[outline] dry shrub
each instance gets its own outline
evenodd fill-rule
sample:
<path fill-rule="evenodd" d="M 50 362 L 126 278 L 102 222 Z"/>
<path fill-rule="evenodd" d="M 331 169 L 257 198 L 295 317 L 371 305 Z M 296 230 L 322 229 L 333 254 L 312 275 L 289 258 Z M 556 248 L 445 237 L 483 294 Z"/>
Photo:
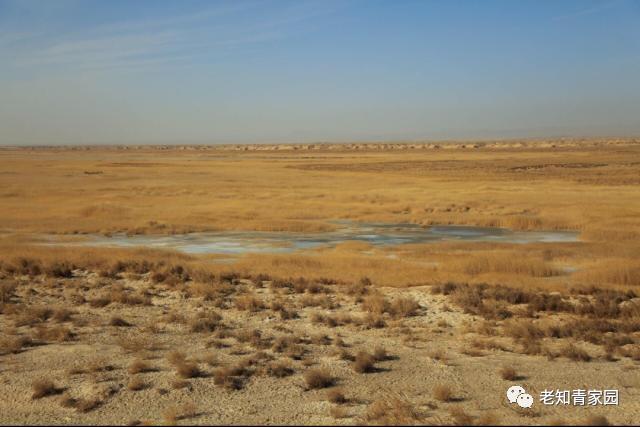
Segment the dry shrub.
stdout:
<path fill-rule="evenodd" d="M 131 374 L 135 374 L 149 372 L 153 371 L 154 369 L 149 363 L 145 361 L 140 359 L 136 359 L 129 365 L 128 372 Z"/>
<path fill-rule="evenodd" d="M 44 267 L 44 273 L 49 276 L 57 278 L 69 278 L 73 277 L 73 272 L 74 266 L 66 261 L 60 262 L 56 262 L 49 264 Z"/>
<path fill-rule="evenodd" d="M 199 368 L 197 363 L 190 361 L 184 361 L 175 365 L 177 375 L 183 378 L 194 378 L 202 376 L 203 372 Z"/>
<path fill-rule="evenodd" d="M 265 308 L 265 305 L 263 301 L 254 295 L 250 294 L 237 296 L 234 302 L 236 309 L 245 311 L 256 312 L 261 310 Z"/>
<path fill-rule="evenodd" d="M 86 413 L 91 411 L 97 408 L 101 405 L 102 401 L 97 398 L 89 398 L 87 399 L 78 399 L 75 406 L 77 411 L 82 413 Z"/>
<path fill-rule="evenodd" d="M 32 384 L 32 390 L 33 392 L 31 398 L 34 399 L 38 399 L 49 396 L 61 393 L 62 389 L 58 388 L 53 381 L 43 378 L 35 380 Z"/>
<path fill-rule="evenodd" d="M 448 356 L 445 351 L 445 350 L 441 349 L 437 349 L 435 350 L 434 350 L 429 353 L 429 357 L 433 359 L 446 364 L 448 360 Z"/>
<path fill-rule="evenodd" d="M 197 314 L 189 323 L 189 327 L 191 332 L 202 333 L 208 332 L 212 332 L 222 326 L 222 316 L 214 311 L 206 311 Z"/>
<path fill-rule="evenodd" d="M 188 381 L 181 379 L 173 379 L 171 383 L 171 387 L 176 390 L 186 388 L 190 386 L 190 384 Z"/>
<path fill-rule="evenodd" d="M 413 316 L 416 314 L 420 307 L 419 303 L 414 299 L 410 297 L 400 297 L 402 298 L 397 298 L 392 302 L 389 310 L 392 315 L 396 317 L 408 317 Z"/>
<path fill-rule="evenodd" d="M 75 334 L 69 328 L 62 326 L 47 327 L 43 325 L 38 325 L 35 330 L 34 336 L 39 340 L 44 341 L 49 341 L 64 342 L 71 341 L 75 338 Z"/>
<path fill-rule="evenodd" d="M 317 389 L 324 388 L 332 386 L 335 382 L 335 378 L 330 374 L 328 370 L 321 368 L 317 368 L 315 369 L 311 369 L 305 372 L 304 379 L 308 389 Z"/>
<path fill-rule="evenodd" d="M 499 423 L 500 419 L 492 412 L 485 412 L 478 417 L 475 422 L 475 425 L 482 426 L 495 426 L 499 425 Z"/>
<path fill-rule="evenodd" d="M 381 314 L 368 313 L 364 319 L 364 323 L 367 328 L 374 329 L 380 329 L 386 327 L 386 323 L 384 319 Z"/>
<path fill-rule="evenodd" d="M 354 296 L 356 298 L 356 302 L 360 302 L 363 296 L 367 294 L 372 283 L 370 279 L 366 277 L 362 277 L 359 282 L 351 284 L 345 289 L 345 293 L 350 296 Z"/>
<path fill-rule="evenodd" d="M 30 277 L 39 276 L 42 272 L 42 264 L 40 260 L 33 259 L 28 257 L 19 256 L 7 263 L 0 262 L 0 268 L 10 274 L 19 275 L 27 275 Z"/>
<path fill-rule="evenodd" d="M 335 419 L 341 419 L 348 418 L 349 414 L 346 408 L 342 406 L 332 406 L 329 411 L 329 414 Z"/>
<path fill-rule="evenodd" d="M 343 348 L 342 348 L 337 351 L 337 353 L 338 357 L 342 360 L 347 361 L 354 361 L 356 357 L 347 350 Z"/>
<path fill-rule="evenodd" d="M 544 331 L 530 321 L 519 319 L 521 320 L 506 321 L 503 326 L 503 332 L 505 336 L 511 337 L 518 341 L 524 342 L 531 341 L 536 341 L 545 336 Z"/>
<path fill-rule="evenodd" d="M 289 376 L 294 373 L 294 369 L 289 361 L 283 360 L 285 361 L 275 361 L 269 364 L 267 370 L 268 374 L 274 377 L 281 378 Z"/>
<path fill-rule="evenodd" d="M 94 373 L 111 371 L 114 370 L 114 366 L 107 362 L 105 358 L 101 357 L 96 357 L 96 358 L 89 360 L 86 365 L 86 370 L 89 372 L 94 372 Z"/>
<path fill-rule="evenodd" d="M 569 343 L 560 349 L 558 356 L 566 357 L 574 361 L 587 362 L 591 361 L 592 358 L 585 350 L 578 347 L 571 343 Z"/>
<path fill-rule="evenodd" d="M 233 367 L 227 367 L 219 368 L 214 371 L 214 384 L 223 386 L 228 389 L 233 390 L 238 390 L 242 389 L 249 373 L 243 366 L 237 366 Z"/>
<path fill-rule="evenodd" d="M 59 322 L 66 322 L 72 320 L 72 317 L 74 313 L 72 310 L 62 307 L 54 309 L 53 313 L 51 317 L 54 321 Z"/>
<path fill-rule="evenodd" d="M 132 326 L 131 323 L 130 323 L 118 316 L 112 316 L 109 321 L 109 325 L 111 326 L 120 327 L 128 327 Z"/>
<path fill-rule="evenodd" d="M 478 349 L 474 348 L 463 348 L 460 353 L 473 357 L 484 357 L 485 353 Z"/>
<path fill-rule="evenodd" d="M 345 396 L 344 392 L 340 389 L 333 389 L 328 391 L 327 396 L 327 400 L 332 403 L 339 404 L 343 404 L 348 402 L 348 400 Z"/>
<path fill-rule="evenodd" d="M 52 316 L 53 312 L 50 308 L 42 306 L 32 306 L 23 309 L 19 316 L 15 319 L 15 323 L 16 327 L 25 326 L 33 326 L 39 323 L 45 322 L 47 320 Z"/>
<path fill-rule="evenodd" d="M 175 366 L 176 365 L 182 363 L 186 361 L 187 357 L 183 352 L 177 351 L 173 351 L 167 355 L 167 359 L 169 363 Z"/>
<path fill-rule="evenodd" d="M 179 420 L 183 420 L 187 419 L 192 418 L 198 415 L 198 409 L 196 404 L 192 402 L 188 402 L 179 407 L 177 406 L 171 406 L 165 409 L 162 413 L 162 417 L 165 424 L 170 425 L 175 425 Z"/>
<path fill-rule="evenodd" d="M 360 373 L 369 373 L 375 371 L 375 366 L 376 358 L 372 355 L 364 351 L 361 351 L 356 354 L 355 360 L 353 364 L 353 368 L 355 372 Z"/>
<path fill-rule="evenodd" d="M 446 295 L 444 296 L 449 295 L 453 293 L 458 287 L 459 286 L 455 283 L 451 282 L 446 282 L 444 283 L 432 285 L 431 289 L 431 293 L 435 295 L 439 294 Z"/>
<path fill-rule="evenodd" d="M 611 425 L 607 418 L 605 416 L 599 415 L 593 415 L 589 416 L 581 422 L 581 425 L 588 426 L 609 426 Z"/>
<path fill-rule="evenodd" d="M 89 305 L 93 308 L 101 308 L 105 307 L 111 303 L 111 299 L 109 297 L 105 296 L 99 296 L 99 297 L 89 300 Z"/>
<path fill-rule="evenodd" d="M 0 282 L 0 304 L 9 303 L 14 296 L 17 288 L 17 284 L 13 282 Z"/>
<path fill-rule="evenodd" d="M 439 384 L 433 387 L 433 396 L 436 400 L 444 402 L 449 402 L 454 400 L 454 396 L 453 392 L 452 387 L 447 384 Z"/>
<path fill-rule="evenodd" d="M 462 408 L 458 407 L 449 409 L 449 413 L 453 421 L 453 425 L 458 426 L 470 426 L 474 425 L 474 417 L 469 414 Z"/>
<path fill-rule="evenodd" d="M 293 336 L 282 336 L 277 338 L 274 342 L 272 346 L 272 351 L 279 353 L 283 353 L 287 356 L 295 360 L 299 360 L 303 358 L 306 353 L 306 350 L 304 346 L 300 344 L 301 340 L 299 337 Z"/>
<path fill-rule="evenodd" d="M 501 368 L 500 373 L 501 379 L 509 381 L 513 381 L 519 378 L 517 372 L 514 368 L 504 366 L 506 367 Z"/>
<path fill-rule="evenodd" d="M 75 408 L 77 404 L 77 399 L 72 397 L 72 396 L 67 393 L 64 393 L 61 397 L 59 401 L 60 405 L 65 408 Z"/>
<path fill-rule="evenodd" d="M 388 360 L 391 358 L 388 354 L 386 349 L 382 346 L 376 346 L 374 350 L 373 356 L 376 361 L 383 361 Z"/>
<path fill-rule="evenodd" d="M 252 346 L 257 349 L 264 349 L 268 348 L 271 344 L 271 339 L 262 337 L 262 332 L 257 329 L 242 329 L 235 332 L 234 336 L 239 342 L 244 343 L 248 343 Z"/>
<path fill-rule="evenodd" d="M 321 307 L 325 309 L 330 310 L 337 308 L 337 305 L 330 296 L 326 295 L 304 295 L 300 300 L 301 305 L 304 307 Z"/>
<path fill-rule="evenodd" d="M 187 419 L 195 417 L 198 413 L 198 407 L 195 403 L 191 402 L 186 402 L 188 403 L 183 404 L 181 408 L 180 409 L 180 419 Z"/>
<path fill-rule="evenodd" d="M 194 297 L 202 297 L 206 301 L 212 301 L 219 297 L 220 295 L 224 295 L 218 287 L 211 283 L 194 282 L 196 283 L 190 283 L 186 290 L 189 296 Z"/>
<path fill-rule="evenodd" d="M 362 306 L 363 310 L 375 315 L 381 315 L 384 313 L 389 311 L 389 302 L 382 295 L 378 294 L 372 294 L 365 297 L 362 302 Z"/>
<path fill-rule="evenodd" d="M 177 375 L 182 378 L 193 378 L 202 376 L 203 372 L 199 368 L 197 363 L 192 361 L 188 359 L 184 353 L 177 351 L 172 351 L 167 357 L 167 359 L 171 365 L 173 365 L 176 370 Z"/>
<path fill-rule="evenodd" d="M 110 303 L 117 303 L 125 305 L 151 305 L 151 297 L 144 292 L 135 292 L 121 284 L 116 284 L 111 286 L 109 291 L 98 298 L 95 302 L 98 306 L 103 304 L 107 305 Z M 90 305 L 94 305 L 94 302 L 90 302 Z"/>
<path fill-rule="evenodd" d="M 127 388 L 132 391 L 138 391 L 144 389 L 146 386 L 146 384 L 142 378 L 135 376 L 128 381 Z"/>
<path fill-rule="evenodd" d="M 204 354 L 198 358 L 199 362 L 207 364 L 209 366 L 217 366 L 219 363 L 218 357 L 215 353 L 211 352 L 212 353 Z"/>
<path fill-rule="evenodd" d="M 162 417 L 165 424 L 170 425 L 175 425 L 177 422 L 179 418 L 179 411 L 177 407 L 173 406 L 170 407 L 165 409 L 162 413 Z"/>
<path fill-rule="evenodd" d="M 364 421 L 368 423 L 373 423 L 381 425 L 404 425 L 419 424 L 423 418 L 406 397 L 398 395 L 387 395 L 375 401 L 367 407 L 365 414 L 363 416 Z"/>
<path fill-rule="evenodd" d="M 318 334 L 313 334 L 310 338 L 311 343 L 317 345 L 330 345 L 332 342 L 331 338 L 328 335 L 320 333 Z"/>
<path fill-rule="evenodd" d="M 0 336 L 0 355 L 9 354 L 14 354 L 20 352 L 23 348 L 32 344 L 31 338 L 23 336 Z"/>

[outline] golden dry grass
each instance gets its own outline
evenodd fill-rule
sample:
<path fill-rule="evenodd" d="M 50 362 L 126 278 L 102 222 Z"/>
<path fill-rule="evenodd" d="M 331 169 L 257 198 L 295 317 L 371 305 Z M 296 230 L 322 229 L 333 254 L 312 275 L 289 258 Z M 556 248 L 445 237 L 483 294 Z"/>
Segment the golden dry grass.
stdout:
<path fill-rule="evenodd" d="M 543 144 L 520 148 L 496 148 L 362 152 L 319 151 L 315 153 L 239 152 L 211 149 L 204 151 L 143 149 L 123 150 L 96 148 L 86 150 L 42 149 L 36 151 L 9 149 L 0 151 L 2 201 L 0 225 L 14 231 L 79 232 L 126 232 L 166 233 L 200 229 L 323 230 L 331 228 L 325 220 L 339 218 L 396 222 L 451 223 L 503 226 L 519 229 L 583 229 L 595 234 L 625 220 L 636 227 L 638 170 L 639 144 L 612 144 L 563 146 L 558 141 L 556 149 Z M 612 210 L 620 209 L 623 216 L 611 217 Z"/>
<path fill-rule="evenodd" d="M 436 284 L 451 281 L 498 283 L 554 289 L 564 288 L 566 281 L 580 285 L 638 286 L 640 278 L 637 260 L 640 255 L 640 162 L 640 145 L 632 141 L 576 141 L 510 142 L 423 149 L 420 145 L 352 146 L 323 146 L 293 150 L 288 148 L 239 151 L 230 146 L 195 150 L 144 148 L 121 150 L 109 148 L 72 149 L 0 150 L 0 231 L 0 268 L 30 274 L 44 273 L 52 277 L 69 277 L 74 267 L 99 267 L 105 278 L 127 271 L 137 274 L 153 269 L 156 280 L 179 284 L 189 276 L 176 271 L 175 265 L 190 269 L 191 279 L 232 272 L 242 275 L 266 273 L 276 277 L 329 278 L 352 283 L 366 277 L 378 285 Z M 573 229 L 581 232 L 583 243 L 529 245 L 451 242 L 381 249 L 359 242 L 348 242 L 329 248 L 293 254 L 257 254 L 242 256 L 230 264 L 213 265 L 199 258 L 168 252 L 142 250 L 39 247 L 37 233 L 59 233 L 62 240 L 83 238 L 69 233 L 174 233 L 199 230 L 261 230 L 320 231 L 334 228 L 330 221 L 338 219 L 439 224 L 461 224 L 503 226 L 518 229 Z M 259 309 L 260 302 L 242 298 L 236 302 L 251 310 Z M 11 294 L 2 289 L 0 303 Z M 578 270 L 568 274 L 565 267 Z"/>

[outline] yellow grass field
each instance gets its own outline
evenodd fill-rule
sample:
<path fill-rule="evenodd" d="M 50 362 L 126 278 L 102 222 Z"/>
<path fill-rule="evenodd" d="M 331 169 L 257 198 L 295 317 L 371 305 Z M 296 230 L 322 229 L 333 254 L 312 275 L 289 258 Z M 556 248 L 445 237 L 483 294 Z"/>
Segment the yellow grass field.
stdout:
<path fill-rule="evenodd" d="M 318 144 L 311 145 L 0 148 L 0 396 L 16 396 L 0 404 L 0 423 L 130 423 L 487 424 L 612 423 L 631 424 L 640 418 L 640 141 L 632 138 L 454 143 Z M 288 253 L 207 254 L 190 255 L 171 250 L 82 246 L 77 243 L 93 235 L 168 235 L 207 231 L 327 232 L 335 229 L 337 220 L 432 225 L 470 225 L 532 231 L 576 231 L 578 242 L 526 243 L 451 241 L 383 246 L 351 241 Z M 561 409 L 537 404 L 532 412 L 518 411 L 504 403 L 504 390 L 515 381 L 537 392 L 549 386 L 619 388 L 623 406 Z"/>
<path fill-rule="evenodd" d="M 444 243 L 395 248 L 365 257 L 360 247 L 350 251 L 348 245 L 324 252 L 322 257 L 307 255 L 247 255 L 236 263 L 240 270 L 294 276 L 316 275 L 351 280 L 367 275 L 392 286 L 448 280 L 458 272 L 485 281 L 514 271 L 521 282 L 555 283 L 558 275 L 538 272 L 566 264 L 580 270 L 579 281 L 635 286 L 640 284 L 637 260 L 640 254 L 640 144 L 633 141 L 590 141 L 576 142 L 557 141 L 481 144 L 453 144 L 449 146 L 388 144 L 383 150 L 378 145 L 272 146 L 241 150 L 234 146 L 177 148 L 4 149 L 0 151 L 0 230 L 5 242 L 3 250 L 21 251 L 14 243 L 18 238 L 41 233 L 166 234 L 213 230 L 320 231 L 336 228 L 330 221 L 340 219 L 375 222 L 493 226 L 522 230 L 579 230 L 582 244 L 530 246 Z M 392 262 L 387 257 L 389 251 L 402 252 L 401 260 Z M 443 264 L 434 275 L 432 265 L 424 269 L 424 261 Z M 483 263 L 478 272 L 469 265 Z"/>

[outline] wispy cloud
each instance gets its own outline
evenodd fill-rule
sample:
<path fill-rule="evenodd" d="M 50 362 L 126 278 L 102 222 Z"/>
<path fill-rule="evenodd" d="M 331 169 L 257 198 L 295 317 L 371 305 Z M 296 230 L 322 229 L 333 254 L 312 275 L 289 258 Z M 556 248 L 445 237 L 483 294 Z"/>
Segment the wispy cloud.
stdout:
<path fill-rule="evenodd" d="M 595 14 L 606 10 L 614 8 L 619 5 L 624 1 L 622 0 L 612 0 L 608 1 L 602 1 L 592 6 L 583 8 L 570 13 L 553 17 L 552 20 L 559 21 L 577 18 L 584 16 Z"/>
<path fill-rule="evenodd" d="M 0 33 L 0 53 L 8 59 L 14 67 L 23 68 L 28 67 L 32 68 L 52 66 L 71 66 L 84 69 L 136 67 L 161 64 L 179 63 L 213 55 L 220 51 L 279 40 L 292 35 L 300 23 L 333 10 L 322 3 L 299 2 L 287 7 L 269 8 L 266 16 L 254 16 L 262 2 L 235 2 L 175 16 L 159 16 L 145 19 L 116 21 L 79 31 L 72 28 L 67 32 L 53 34 L 20 32 Z M 231 16 L 235 17 L 242 16 L 243 25 L 229 24 Z"/>

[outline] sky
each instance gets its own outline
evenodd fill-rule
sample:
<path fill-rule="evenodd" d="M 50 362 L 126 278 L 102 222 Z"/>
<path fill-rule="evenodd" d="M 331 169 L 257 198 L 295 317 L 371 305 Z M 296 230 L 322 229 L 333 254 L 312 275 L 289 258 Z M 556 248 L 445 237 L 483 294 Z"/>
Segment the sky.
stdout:
<path fill-rule="evenodd" d="M 475 139 L 575 136 L 640 136 L 640 0 L 431 1 L 427 0 L 242 0 L 226 1 L 106 0 L 0 0 L 0 145 L 83 144 L 160 144 Z"/>

